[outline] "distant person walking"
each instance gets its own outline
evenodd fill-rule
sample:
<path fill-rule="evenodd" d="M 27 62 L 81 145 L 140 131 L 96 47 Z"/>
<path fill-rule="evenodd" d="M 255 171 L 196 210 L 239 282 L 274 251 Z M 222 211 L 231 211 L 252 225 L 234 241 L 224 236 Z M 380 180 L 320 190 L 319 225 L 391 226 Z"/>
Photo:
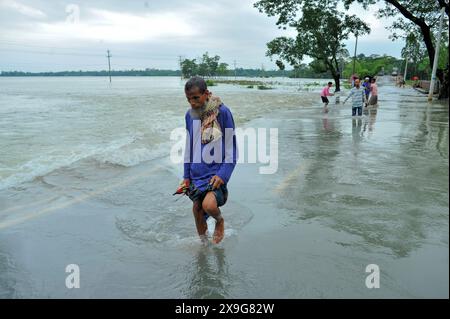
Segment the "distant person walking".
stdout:
<path fill-rule="evenodd" d="M 327 107 L 329 103 L 328 96 L 332 96 L 335 94 L 330 93 L 330 89 L 332 86 L 332 82 L 328 82 L 327 86 L 324 87 L 321 92 L 321 97 L 323 104 L 324 102 L 324 108 L 323 110 L 326 114 L 328 111 Z"/>
<path fill-rule="evenodd" d="M 352 98 L 352 116 L 356 116 L 356 113 L 358 113 L 358 116 L 362 116 L 362 110 L 363 104 L 367 101 L 365 93 L 363 88 L 361 88 L 359 79 L 355 79 L 355 86 L 351 89 L 350 93 L 347 97 L 343 103 L 344 105 L 351 96 Z"/>
<path fill-rule="evenodd" d="M 369 98 L 369 96 L 371 91 L 370 86 L 371 86 L 370 79 L 369 77 L 365 77 L 364 81 L 362 85 L 364 87 L 364 91 L 366 96 L 366 102 Z"/>
<path fill-rule="evenodd" d="M 354 87 L 354 84 L 355 80 L 359 77 L 355 74 L 352 74 L 351 79 L 350 77 L 350 81 L 351 87 Z"/>
<path fill-rule="evenodd" d="M 371 93 L 370 98 L 368 104 L 370 106 L 372 106 L 377 105 L 378 99 L 378 88 L 376 83 L 376 79 L 374 78 L 372 78 L 371 82 L 370 91 Z"/>

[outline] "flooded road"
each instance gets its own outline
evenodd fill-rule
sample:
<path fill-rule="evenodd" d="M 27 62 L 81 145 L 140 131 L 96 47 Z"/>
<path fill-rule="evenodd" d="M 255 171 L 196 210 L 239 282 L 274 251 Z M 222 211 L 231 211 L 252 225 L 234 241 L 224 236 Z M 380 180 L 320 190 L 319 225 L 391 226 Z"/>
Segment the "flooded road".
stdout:
<path fill-rule="evenodd" d="M 275 174 L 260 174 L 259 168 L 268 164 L 238 164 L 229 183 L 230 201 L 223 207 L 226 235 L 221 245 L 204 247 L 197 238 L 189 199 L 176 200 L 171 196 L 181 177 L 181 165 L 169 161 L 170 130 L 182 125 L 185 106 L 181 82 L 176 79 L 142 82 L 128 78 L 118 81 L 115 93 L 104 102 L 101 98 L 109 90 L 102 83 L 56 87 L 55 98 L 38 112 L 28 96 L 18 96 L 16 84 L 9 85 L 9 101 L 19 103 L 24 114 L 15 113 L 3 104 L 1 110 L 22 130 L 11 137 L 16 143 L 2 141 L 11 151 L 2 156 L 0 202 L 0 298 L 395 298 L 448 298 L 449 285 L 448 230 L 449 213 L 448 104 L 435 102 L 428 105 L 425 96 L 411 89 L 394 88 L 388 79 L 379 81 L 379 106 L 358 118 L 352 118 L 350 105 L 335 104 L 335 97 L 330 99 L 330 113 L 323 114 L 319 95 L 320 87 L 306 91 L 293 80 L 276 84 L 274 90 L 262 91 L 221 84 L 212 90 L 232 109 L 238 128 L 278 128 L 278 164 Z M 66 284 L 66 265 L 79 265 L 81 279 L 79 289 L 67 289 Z M 368 289 L 366 266 L 376 264 L 380 271 L 380 288 Z M 34 139 L 29 153 L 19 151 L 17 144 Z M 33 137 L 40 120 L 49 129 Z M 35 120 L 23 123 L 26 112 L 32 112 Z M 46 115 L 57 109 L 57 121 Z M 81 127 L 67 126 L 74 118 Z M 69 91 L 73 97 L 62 99 Z M 40 95 L 39 104 L 46 99 Z M 239 145 L 244 152 L 249 148 Z"/>

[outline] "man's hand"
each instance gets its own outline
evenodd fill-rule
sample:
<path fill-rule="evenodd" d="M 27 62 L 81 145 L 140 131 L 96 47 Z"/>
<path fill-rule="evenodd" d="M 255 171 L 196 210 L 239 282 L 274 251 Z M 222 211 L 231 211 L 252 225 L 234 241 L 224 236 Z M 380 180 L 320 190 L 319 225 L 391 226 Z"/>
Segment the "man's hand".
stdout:
<path fill-rule="evenodd" d="M 190 183 L 190 179 L 184 179 L 184 183 L 186 187 L 189 187 Z"/>
<path fill-rule="evenodd" d="M 224 181 L 218 176 L 216 175 L 212 177 L 210 181 L 210 185 L 212 185 L 212 189 L 214 190 L 219 188 L 220 186 L 224 184 Z"/>

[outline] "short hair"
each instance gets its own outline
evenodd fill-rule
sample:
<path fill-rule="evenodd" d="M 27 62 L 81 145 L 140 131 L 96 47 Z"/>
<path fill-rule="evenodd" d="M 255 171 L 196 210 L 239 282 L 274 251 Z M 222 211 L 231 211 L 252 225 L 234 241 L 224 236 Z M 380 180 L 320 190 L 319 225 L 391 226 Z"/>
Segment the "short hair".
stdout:
<path fill-rule="evenodd" d="M 374 78 L 371 79 L 372 82 L 376 82 L 376 79 Z"/>
<path fill-rule="evenodd" d="M 328 86 L 329 85 L 331 84 L 332 86 L 332 82 L 328 82 Z"/>
<path fill-rule="evenodd" d="M 185 85 L 185 90 L 186 92 L 189 91 L 195 87 L 197 87 L 203 95 L 207 89 L 207 85 L 206 82 L 203 78 L 198 76 L 194 76 L 187 81 Z"/>

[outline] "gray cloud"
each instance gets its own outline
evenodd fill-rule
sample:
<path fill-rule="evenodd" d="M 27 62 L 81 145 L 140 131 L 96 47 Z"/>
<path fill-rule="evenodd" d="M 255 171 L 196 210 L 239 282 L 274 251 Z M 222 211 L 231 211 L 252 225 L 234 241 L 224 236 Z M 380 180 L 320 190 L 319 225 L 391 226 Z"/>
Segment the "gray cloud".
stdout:
<path fill-rule="evenodd" d="M 33 71 L 56 70 L 98 70 L 106 68 L 106 50 L 110 49 L 113 55 L 112 62 L 113 69 L 145 68 L 149 67 L 174 69 L 178 67 L 178 55 L 195 59 L 206 51 L 220 55 L 223 61 L 232 65 L 236 59 L 238 66 L 258 68 L 263 64 L 266 69 L 275 68 L 275 64 L 265 55 L 267 42 L 277 36 L 289 33 L 277 29 L 274 18 L 270 18 L 258 12 L 253 6 L 254 0 L 183 1 L 179 0 L 155 1 L 50 1 L 0 0 L 0 70 L 26 70 Z M 379 23 L 375 27 L 375 32 L 360 41 L 360 52 L 367 54 L 382 54 L 399 55 L 402 43 L 393 43 L 386 38 L 388 34 Z M 73 11 L 65 12 L 69 4 L 75 4 L 80 11 L 74 22 Z M 353 50 L 353 39 L 347 40 L 349 52 Z M 373 12 L 365 12 L 368 22 L 377 21 L 370 18 Z"/>

